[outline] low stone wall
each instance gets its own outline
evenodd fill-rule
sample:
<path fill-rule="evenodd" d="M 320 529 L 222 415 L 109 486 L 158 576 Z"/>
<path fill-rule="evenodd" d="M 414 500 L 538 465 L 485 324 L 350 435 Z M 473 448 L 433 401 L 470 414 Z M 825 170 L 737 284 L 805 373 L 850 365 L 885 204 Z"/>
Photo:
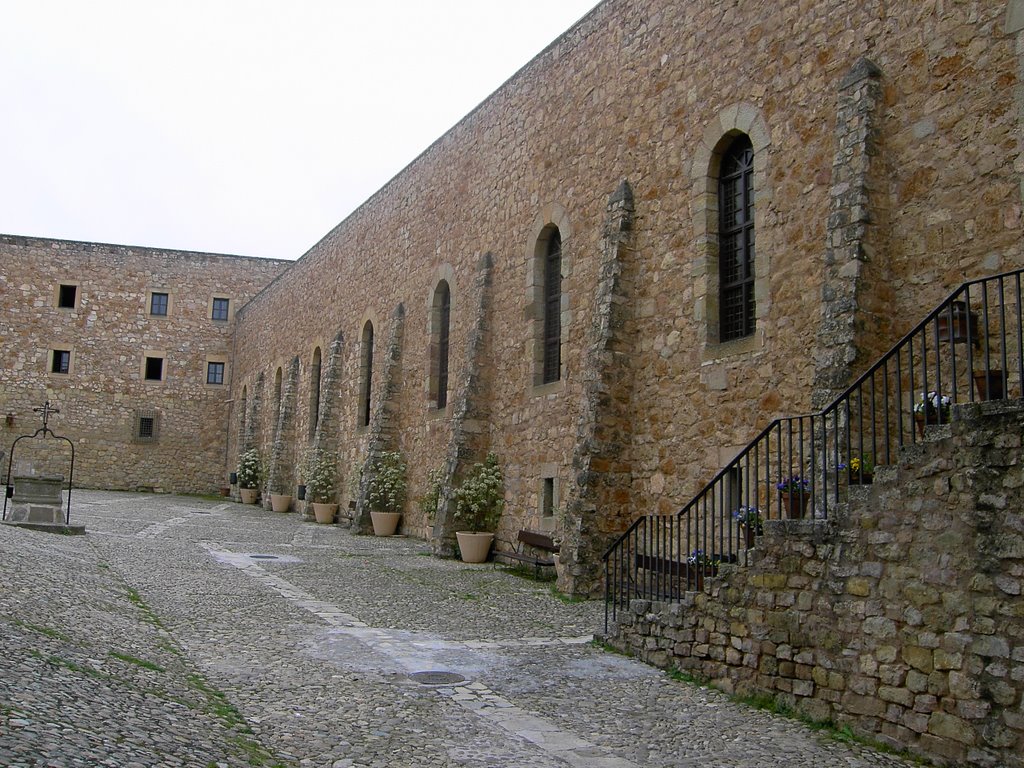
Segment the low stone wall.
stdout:
<path fill-rule="evenodd" d="M 924 755 L 938 762 L 1017 768 L 1024 765 L 1024 473 L 1021 437 L 1024 432 L 1024 413 L 1019 402 L 1011 405 L 962 406 L 939 440 L 905 448 L 898 467 L 878 469 L 875 485 L 853 489 L 844 513 L 829 521 L 784 521 L 768 523 L 748 566 L 725 565 L 706 593 L 689 593 L 679 605 L 635 600 L 610 635 L 614 645 L 660 667 L 678 666 L 728 691 L 769 693 L 813 718 L 847 724 L 857 732 Z"/>

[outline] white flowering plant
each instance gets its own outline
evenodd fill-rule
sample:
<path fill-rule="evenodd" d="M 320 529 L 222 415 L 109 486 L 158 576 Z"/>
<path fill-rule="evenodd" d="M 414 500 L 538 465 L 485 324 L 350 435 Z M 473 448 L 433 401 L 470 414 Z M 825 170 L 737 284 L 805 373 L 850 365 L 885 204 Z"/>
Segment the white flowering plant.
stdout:
<path fill-rule="evenodd" d="M 239 488 L 244 488 L 251 489 L 260 487 L 264 474 L 264 468 L 261 455 L 258 449 L 252 448 L 243 453 L 239 458 L 237 477 Z"/>
<path fill-rule="evenodd" d="M 930 391 L 926 392 L 922 392 L 920 398 L 915 404 L 913 409 L 915 414 L 923 414 L 928 421 L 947 421 L 949 417 L 952 400 L 949 396 L 942 395 L 935 391 Z"/>
<path fill-rule="evenodd" d="M 401 512 L 405 502 L 407 489 L 406 472 L 406 464 L 399 452 L 382 452 L 373 462 L 368 490 L 368 498 L 371 508 L 379 512 Z"/>
<path fill-rule="evenodd" d="M 417 499 L 418 505 L 426 520 L 432 523 L 435 519 L 445 477 L 444 469 L 440 468 L 436 468 L 429 471 L 427 478 L 427 491 Z"/>
<path fill-rule="evenodd" d="M 334 453 L 318 449 L 310 454 L 305 466 L 306 488 L 306 496 L 309 501 L 315 503 L 334 503 L 337 490 L 337 458 Z"/>
<path fill-rule="evenodd" d="M 454 503 L 453 519 L 462 530 L 477 532 L 492 532 L 496 529 L 504 504 L 504 492 L 502 475 L 498 463 L 497 457 L 493 452 L 488 454 L 484 462 L 474 464 L 467 476 L 454 493 Z"/>

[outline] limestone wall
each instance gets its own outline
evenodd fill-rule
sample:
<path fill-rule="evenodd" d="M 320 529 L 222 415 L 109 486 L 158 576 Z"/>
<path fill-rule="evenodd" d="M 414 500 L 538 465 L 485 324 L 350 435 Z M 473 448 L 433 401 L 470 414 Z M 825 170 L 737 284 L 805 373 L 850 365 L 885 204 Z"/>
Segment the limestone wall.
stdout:
<path fill-rule="evenodd" d="M 31 409 L 48 399 L 62 411 L 50 421 L 50 427 L 76 443 L 75 483 L 90 487 L 213 493 L 225 480 L 225 449 L 230 410 L 231 344 L 234 311 L 283 269 L 285 261 L 1 235 L 0 250 L 0 450 L 7 451 L 17 435 L 34 432 L 41 422 Z M 140 412 L 155 419 L 156 440 L 141 443 L 135 431 Z M 148 355 L 164 356 L 162 381 L 145 380 L 143 359 Z M 151 291 L 169 294 L 167 316 L 151 316 L 149 298 Z M 52 372 L 52 350 L 71 351 L 71 365 L 68 374 Z M 207 362 L 225 362 L 223 385 L 207 385 Z M 212 298 L 228 298 L 229 320 L 212 320 Z M 76 286 L 74 307 L 58 308 L 60 284 Z M 22 443 L 15 458 L 30 460 L 39 447 Z M 34 463 L 47 464 L 42 454 Z"/>
<path fill-rule="evenodd" d="M 851 489 L 847 514 L 833 521 L 769 522 L 748 566 L 723 566 L 706 593 L 689 593 L 683 602 L 669 605 L 637 600 L 619 618 L 617 645 L 656 665 L 680 667 L 730 690 L 769 692 L 814 718 L 852 725 L 855 730 L 944 762 L 1017 767 L 1024 765 L 1024 513 L 1024 411 L 1019 404 L 988 404 L 959 407 L 945 438 L 904 449 L 899 467 L 878 469 L 875 484 Z"/>
<path fill-rule="evenodd" d="M 308 435 L 311 359 L 341 332 L 346 339 L 337 395 L 337 433 L 324 437 L 342 450 L 344 470 L 365 458 L 368 434 L 357 426 L 361 329 L 372 319 L 381 356 L 391 315 L 400 303 L 406 310 L 400 381 L 390 405 L 394 440 L 410 461 L 411 498 L 424 491 L 426 472 L 442 464 L 452 437 L 450 409 L 439 413 L 429 402 L 430 299 L 440 278 L 452 284 L 452 383 L 470 363 L 468 336 L 477 304 L 475 267 L 485 252 L 493 259 L 491 336 L 482 366 L 489 421 L 477 426 L 505 469 L 508 506 L 501 526 L 507 539 L 518 527 L 537 527 L 541 477 L 556 476 L 560 501 L 594 474 L 570 472 L 581 421 L 628 419 L 629 444 L 616 445 L 614 471 L 624 478 L 600 513 L 616 520 L 677 507 L 773 416 L 809 410 L 821 326 L 824 258 L 832 239 L 865 207 L 841 189 L 857 153 L 842 144 L 853 136 L 873 156 L 870 172 L 854 171 L 870 209 L 852 247 L 839 250 L 868 265 L 853 292 L 870 313 L 884 307 L 887 320 L 852 335 L 870 361 L 960 280 L 1021 265 L 1016 40 L 1004 32 L 1005 2 L 939 3 L 826 0 L 786 4 L 608 0 L 548 48 L 324 238 L 240 315 L 234 396 L 264 375 L 264 408 L 254 434 L 268 452 L 276 416 L 272 393 L 275 372 L 298 354 L 300 365 L 296 436 Z M 755 146 L 757 331 L 752 339 L 716 344 L 713 329 L 717 244 L 713 178 L 722 136 L 739 131 L 750 135 Z M 636 199 L 630 248 L 617 258 L 628 281 L 628 321 L 607 340 L 619 356 L 617 365 L 588 370 L 586 352 L 604 322 L 596 306 L 609 198 L 626 178 Z M 544 225 L 558 224 L 564 241 L 563 376 L 557 384 L 535 388 L 534 250 Z M 844 79 L 864 56 L 877 66 L 879 97 L 840 112 L 844 121 L 873 117 L 866 130 L 838 125 Z M 407 530 L 429 530 L 412 501 L 405 519 Z M 848 307 L 837 306 L 838 323 L 864 324 Z M 628 409 L 597 400 L 628 393 Z M 606 542 L 610 531 L 593 529 L 587 533 Z M 825 334 L 826 345 L 851 342 Z"/>

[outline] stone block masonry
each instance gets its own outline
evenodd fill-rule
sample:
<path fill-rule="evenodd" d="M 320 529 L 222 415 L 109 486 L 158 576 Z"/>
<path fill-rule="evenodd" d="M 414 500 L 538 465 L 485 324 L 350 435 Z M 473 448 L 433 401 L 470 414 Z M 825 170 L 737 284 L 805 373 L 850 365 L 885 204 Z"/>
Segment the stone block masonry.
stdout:
<path fill-rule="evenodd" d="M 88 487 L 213 493 L 225 482 L 225 450 L 231 410 L 231 338 L 234 312 L 282 271 L 288 262 L 232 256 L 0 235 L 0 413 L 0 451 L 8 452 L 13 439 L 40 426 L 32 409 L 48 399 L 61 409 L 49 426 L 76 443 L 75 483 Z M 36 453 L 22 441 L 17 458 L 38 463 L 37 472 L 55 463 L 60 473 L 66 457 Z M 213 298 L 227 299 L 227 319 L 214 319 Z M 146 357 L 159 360 L 159 370 L 146 368 Z M 65 373 L 60 370 L 60 352 L 68 353 Z M 158 293 L 156 309 L 166 314 L 153 314 L 153 295 Z M 149 420 L 140 435 L 140 418 Z"/>
<path fill-rule="evenodd" d="M 614 644 L 662 667 L 677 666 L 730 691 L 769 693 L 817 720 L 832 720 L 900 748 L 907 747 L 940 763 L 1019 768 L 1024 765 L 1024 717 L 1024 495 L 1024 408 L 1018 403 L 959 406 L 949 437 L 904 449 L 899 467 L 879 468 L 874 485 L 851 488 L 846 514 L 834 520 L 769 522 L 749 567 L 723 566 L 709 593 L 691 593 L 679 604 L 658 604 L 636 600 L 621 618 Z"/>

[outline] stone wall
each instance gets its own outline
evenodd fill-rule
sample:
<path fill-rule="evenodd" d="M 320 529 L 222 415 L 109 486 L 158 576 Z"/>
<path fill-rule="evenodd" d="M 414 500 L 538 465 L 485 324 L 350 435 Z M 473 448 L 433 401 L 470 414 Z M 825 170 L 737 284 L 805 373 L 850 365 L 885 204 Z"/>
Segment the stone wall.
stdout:
<path fill-rule="evenodd" d="M 299 393 L 310 391 L 313 353 L 341 333 L 348 339 L 340 365 L 335 431 L 321 438 L 341 451 L 343 469 L 364 463 L 371 435 L 359 424 L 360 332 L 369 319 L 382 340 L 386 321 L 400 304 L 406 308 L 401 385 L 388 407 L 397 441 L 411 468 L 405 531 L 433 529 L 413 501 L 426 490 L 427 471 L 444 465 L 453 437 L 452 409 L 431 406 L 431 298 L 440 278 L 452 285 L 451 383 L 461 381 L 465 367 L 480 364 L 488 415 L 479 442 L 496 450 L 505 473 L 507 505 L 499 533 L 510 540 L 520 527 L 539 528 L 543 478 L 554 477 L 559 506 L 593 490 L 577 488 L 589 459 L 579 437 L 591 434 L 588 397 L 624 401 L 600 404 L 617 461 L 602 466 L 628 467 L 628 480 L 603 486 L 599 525 L 581 522 L 590 504 L 576 504 L 557 523 L 558 533 L 580 529 L 606 537 L 635 515 L 677 508 L 773 417 L 810 410 L 816 366 L 839 362 L 825 377 L 831 391 L 873 359 L 963 279 L 1021 266 L 1018 112 L 1012 87 L 1019 79 L 1015 38 L 1005 33 L 1006 2 L 939 3 L 826 0 L 784 4 L 607 0 L 569 30 L 338 226 L 251 304 L 238 319 L 235 397 L 299 356 Z M 717 164 L 726 136 L 747 132 L 754 145 L 757 332 L 750 338 L 722 345 L 714 337 L 717 272 Z M 608 199 L 625 178 L 633 189 L 628 291 L 615 296 L 629 317 L 628 350 L 614 345 L 622 365 L 593 365 L 591 329 L 600 326 Z M 563 235 L 562 379 L 536 387 L 536 244 L 551 224 Z M 860 273 L 848 295 L 864 306 L 840 319 L 857 325 L 848 333 L 821 335 L 827 255 L 850 221 L 872 227 L 847 233 L 866 246 L 851 252 Z M 470 339 L 478 302 L 473 287 L 481 255 L 490 253 L 493 265 L 487 359 L 473 360 Z M 601 543 L 594 538 L 564 584 L 588 592 L 599 578 L 593 556 Z M 850 91 L 849 75 L 864 57 L 875 64 L 868 92 Z M 265 407 L 254 435 L 269 452 L 275 411 Z M 312 434 L 301 396 L 295 435 Z M 833 170 L 837 159 L 848 164 L 848 176 Z"/>
<path fill-rule="evenodd" d="M 832 521 L 770 521 L 746 565 L 724 565 L 705 593 L 692 592 L 680 603 L 664 604 L 635 600 L 612 632 L 613 644 L 659 666 L 677 666 L 730 691 L 771 693 L 811 717 L 850 725 L 854 730 L 940 761 L 1012 768 L 1024 766 L 1024 454 L 1024 405 L 1016 402 L 958 407 L 951 426 L 933 428 L 938 439 L 904 448 L 898 467 L 878 468 L 874 485 L 851 488 L 846 510 Z"/>
<path fill-rule="evenodd" d="M 286 262 L 243 257 L 0 235 L 0 417 L 0 450 L 7 452 L 16 436 L 34 432 L 41 422 L 31 409 L 48 399 L 62 411 L 50 420 L 51 429 L 76 443 L 75 483 L 89 487 L 214 493 L 225 481 L 226 431 L 229 427 L 233 313 L 284 268 Z M 68 456 L 50 463 L 44 455 L 32 456 L 40 447 L 22 441 L 15 456 L 43 467 L 55 462 L 65 474 Z M 162 381 L 147 381 L 143 375 L 146 354 L 164 356 Z M 140 413 L 155 419 L 156 440 L 140 443 L 136 432 Z M 164 317 L 150 315 L 149 295 L 152 291 L 169 294 L 168 313 Z M 70 373 L 52 373 L 52 350 L 71 351 Z M 207 384 L 207 362 L 224 362 L 224 384 Z M 74 303 L 70 308 L 57 307 L 59 285 L 75 285 Z M 212 298 L 228 298 L 229 320 L 212 319 Z"/>

